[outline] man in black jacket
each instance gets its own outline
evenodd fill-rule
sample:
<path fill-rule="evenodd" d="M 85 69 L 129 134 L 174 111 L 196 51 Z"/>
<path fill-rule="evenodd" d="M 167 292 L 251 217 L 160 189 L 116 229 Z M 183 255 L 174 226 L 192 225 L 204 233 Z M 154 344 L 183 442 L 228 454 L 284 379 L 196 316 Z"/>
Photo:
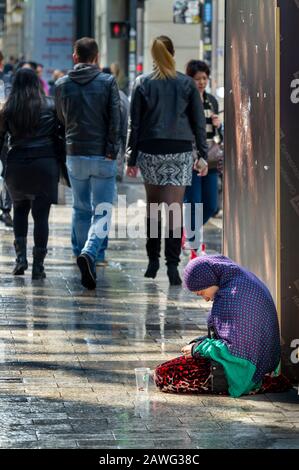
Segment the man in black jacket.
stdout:
<path fill-rule="evenodd" d="M 111 219 L 117 169 L 116 160 L 120 144 L 120 101 L 118 87 L 114 77 L 101 72 L 99 66 L 99 50 L 96 41 L 90 38 L 82 38 L 75 43 L 73 58 L 75 65 L 74 69 L 56 83 L 56 104 L 58 116 L 65 128 L 66 138 L 67 164 L 74 197 L 73 212 L 72 245 L 74 254 L 78 257 L 78 265 L 82 275 L 82 285 L 89 289 L 96 289 L 96 271 L 95 264 L 97 260 L 104 261 L 107 238 Z"/>

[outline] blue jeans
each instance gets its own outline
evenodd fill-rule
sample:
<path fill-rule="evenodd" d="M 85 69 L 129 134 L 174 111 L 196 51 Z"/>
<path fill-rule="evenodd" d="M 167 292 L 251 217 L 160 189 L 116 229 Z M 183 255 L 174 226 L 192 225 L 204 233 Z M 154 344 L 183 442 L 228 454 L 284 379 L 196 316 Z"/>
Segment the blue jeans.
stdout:
<path fill-rule="evenodd" d="M 116 161 L 111 161 L 102 156 L 67 156 L 67 166 L 73 193 L 72 247 L 74 255 L 78 257 L 81 253 L 85 253 L 89 255 L 93 261 L 101 260 L 105 260 L 105 251 L 108 245 L 108 236 L 112 215 L 112 207 L 115 192 L 117 167 Z M 103 203 L 109 204 L 111 209 L 101 212 L 96 209 Z M 105 234 L 99 230 L 99 225 L 101 218 Z"/>
<path fill-rule="evenodd" d="M 194 232 L 196 226 L 195 221 L 196 213 L 195 204 L 203 204 L 203 225 L 205 225 L 209 220 L 212 217 L 217 213 L 219 207 L 218 188 L 218 171 L 213 170 L 205 177 L 198 177 L 196 172 L 193 170 L 192 185 L 186 188 L 185 198 L 184 203 L 191 203 L 191 220 L 186 221 L 186 225 Z M 187 232 L 187 237 L 190 241 L 194 241 L 194 236 L 190 238 L 190 236 Z"/>

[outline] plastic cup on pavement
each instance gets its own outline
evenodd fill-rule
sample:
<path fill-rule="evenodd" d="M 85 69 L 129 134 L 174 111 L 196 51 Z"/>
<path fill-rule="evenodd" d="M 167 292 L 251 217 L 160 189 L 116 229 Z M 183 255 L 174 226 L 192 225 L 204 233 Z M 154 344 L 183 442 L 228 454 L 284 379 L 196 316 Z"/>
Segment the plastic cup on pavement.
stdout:
<path fill-rule="evenodd" d="M 137 392 L 138 392 L 148 393 L 149 379 L 151 371 L 149 368 L 136 368 L 135 371 L 136 380 Z"/>

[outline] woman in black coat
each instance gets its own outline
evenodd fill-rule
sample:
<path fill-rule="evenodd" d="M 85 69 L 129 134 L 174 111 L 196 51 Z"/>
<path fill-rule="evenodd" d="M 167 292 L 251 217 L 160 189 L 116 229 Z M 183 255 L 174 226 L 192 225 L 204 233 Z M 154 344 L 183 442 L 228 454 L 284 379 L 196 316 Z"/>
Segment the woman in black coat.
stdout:
<path fill-rule="evenodd" d="M 161 247 L 162 228 L 161 211 L 156 212 L 156 207 L 164 204 L 169 211 L 169 216 L 166 224 L 165 255 L 169 280 L 171 285 L 182 285 L 178 269 L 180 261 L 182 230 L 182 206 L 186 188 L 192 184 L 192 168 L 201 173 L 200 157 L 204 158 L 207 152 L 205 115 L 200 97 L 193 80 L 189 77 L 176 71 L 174 44 L 168 36 L 160 36 L 153 40 L 151 50 L 154 63 L 154 71 L 137 78 L 132 94 L 127 150 L 128 164 L 128 176 L 136 177 L 137 167 L 141 170 L 146 190 L 147 204 L 147 242 L 146 246 L 149 262 L 145 277 L 155 279 L 160 266 L 159 262 Z M 197 150 L 196 160 L 194 163 L 193 144 L 195 139 Z"/>
<path fill-rule="evenodd" d="M 45 279 L 44 262 L 47 251 L 49 228 L 48 222 L 51 204 L 58 202 L 58 192 L 59 166 L 56 141 L 58 132 L 58 124 L 54 102 L 51 98 L 45 97 L 38 78 L 35 72 L 29 69 L 21 69 L 16 74 L 11 93 L 6 103 L 0 113 L 0 153 L 4 144 L 5 138 L 8 133 L 8 148 L 7 163 L 4 178 L 13 201 L 15 246 L 17 256 L 16 265 L 13 272 L 15 276 L 23 275 L 28 268 L 27 252 L 28 217 L 31 209 L 34 222 L 34 242 L 32 279 Z"/>

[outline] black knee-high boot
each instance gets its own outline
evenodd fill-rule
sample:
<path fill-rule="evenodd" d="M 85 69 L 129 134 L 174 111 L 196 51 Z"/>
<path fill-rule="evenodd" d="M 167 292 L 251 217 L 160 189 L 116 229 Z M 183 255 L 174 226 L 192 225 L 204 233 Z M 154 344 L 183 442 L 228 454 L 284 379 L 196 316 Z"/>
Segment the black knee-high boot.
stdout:
<path fill-rule="evenodd" d="M 179 274 L 178 267 L 180 262 L 181 246 L 181 242 L 182 236 L 179 238 L 175 238 L 176 233 L 170 230 L 169 233 L 169 237 L 165 239 L 165 255 L 167 268 L 167 272 L 171 286 L 177 286 L 182 285 L 182 281 Z"/>
<path fill-rule="evenodd" d="M 46 278 L 46 274 L 44 270 L 44 260 L 47 254 L 47 249 L 34 247 L 33 250 L 33 260 L 32 275 L 32 279 L 35 280 L 41 280 Z"/>
<path fill-rule="evenodd" d="M 149 260 L 149 264 L 146 272 L 144 276 L 147 278 L 155 279 L 158 271 L 160 267 L 160 263 L 159 261 L 161 249 L 161 220 L 157 221 L 149 218 L 147 218 L 147 240 L 146 247 L 147 253 Z M 151 224 L 158 224 L 157 229 L 156 238 L 151 238 Z"/>
<path fill-rule="evenodd" d="M 27 253 L 27 238 L 25 237 L 19 237 L 15 239 L 14 244 L 15 249 L 17 257 L 16 259 L 16 263 L 13 271 L 13 275 L 16 276 L 22 276 L 28 268 Z"/>

